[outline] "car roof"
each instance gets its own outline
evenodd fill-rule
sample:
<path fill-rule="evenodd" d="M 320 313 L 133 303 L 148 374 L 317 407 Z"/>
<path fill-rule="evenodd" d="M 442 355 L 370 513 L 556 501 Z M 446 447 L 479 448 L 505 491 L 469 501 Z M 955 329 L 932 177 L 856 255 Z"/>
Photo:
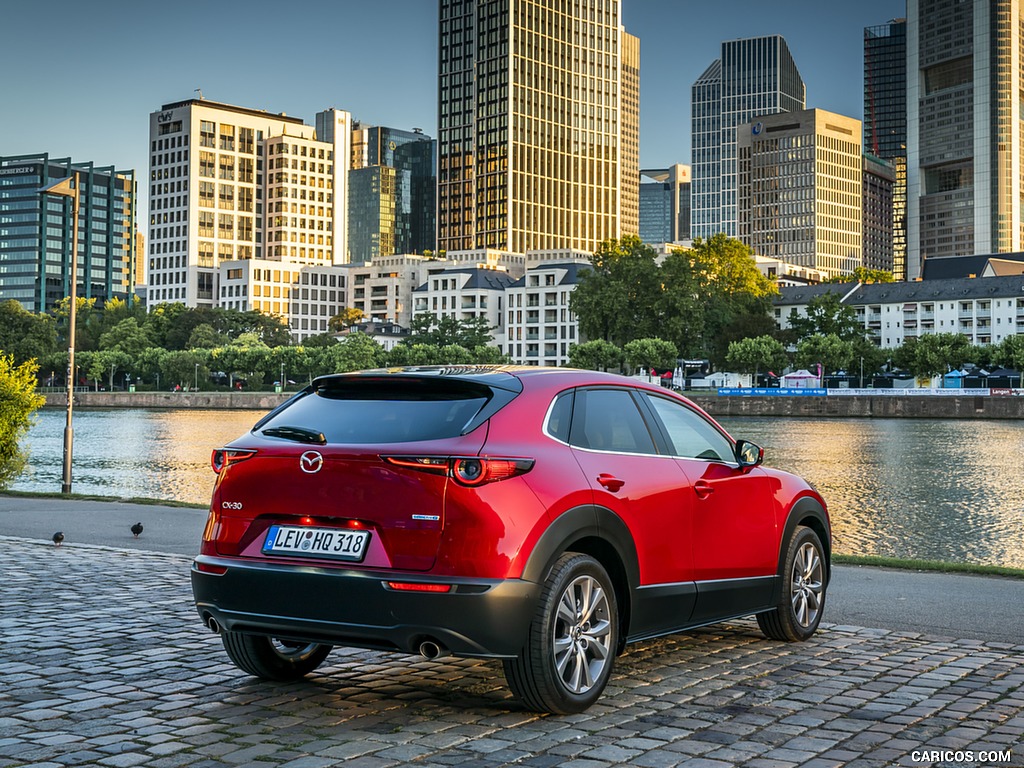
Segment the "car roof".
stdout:
<path fill-rule="evenodd" d="M 357 378 L 404 377 L 415 378 L 438 377 L 474 382 L 501 389 L 516 391 L 542 383 L 549 386 L 628 385 L 657 390 L 661 388 L 643 381 L 616 374 L 588 370 L 556 367 L 513 365 L 425 365 L 363 370 L 322 376 L 313 380 L 312 387 L 327 385 L 332 381 L 350 381 Z"/>

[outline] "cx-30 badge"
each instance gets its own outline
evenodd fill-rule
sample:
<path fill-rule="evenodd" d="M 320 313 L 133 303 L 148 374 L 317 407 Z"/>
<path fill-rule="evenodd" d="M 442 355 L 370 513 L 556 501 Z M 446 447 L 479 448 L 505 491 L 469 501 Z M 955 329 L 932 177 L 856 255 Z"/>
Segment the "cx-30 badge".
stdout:
<path fill-rule="evenodd" d="M 300 467 L 302 471 L 308 474 L 314 474 L 320 471 L 323 465 L 323 457 L 318 451 L 307 451 L 300 456 Z"/>

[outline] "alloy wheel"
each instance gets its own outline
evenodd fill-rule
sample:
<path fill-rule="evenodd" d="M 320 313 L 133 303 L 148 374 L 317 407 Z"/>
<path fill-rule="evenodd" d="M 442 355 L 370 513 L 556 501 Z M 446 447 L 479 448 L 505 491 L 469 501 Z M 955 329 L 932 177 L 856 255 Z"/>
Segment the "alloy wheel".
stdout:
<path fill-rule="evenodd" d="M 812 626 L 817 618 L 821 605 L 821 601 L 824 584 L 823 577 L 823 563 L 817 548 L 810 542 L 805 542 L 799 548 L 793 562 L 792 585 L 792 605 L 795 618 L 799 625 L 805 628 Z"/>
<path fill-rule="evenodd" d="M 555 667 L 559 680 L 568 691 L 574 694 L 586 693 L 601 679 L 605 665 L 610 663 L 613 653 L 611 646 L 612 630 L 608 597 L 599 581 L 587 574 L 572 580 L 559 599 L 553 630 L 553 651 Z"/>

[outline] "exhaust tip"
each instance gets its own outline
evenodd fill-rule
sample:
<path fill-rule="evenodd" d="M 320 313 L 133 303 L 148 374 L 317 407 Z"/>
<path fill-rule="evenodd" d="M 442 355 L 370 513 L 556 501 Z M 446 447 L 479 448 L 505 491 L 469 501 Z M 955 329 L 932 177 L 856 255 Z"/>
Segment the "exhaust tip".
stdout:
<path fill-rule="evenodd" d="M 211 615 L 207 615 L 205 622 L 207 627 L 215 634 L 220 634 L 221 630 L 219 623 L 215 617 Z"/>
<path fill-rule="evenodd" d="M 437 643 L 431 640 L 421 642 L 419 649 L 419 654 L 428 660 L 434 660 L 447 655 L 447 650 Z"/>

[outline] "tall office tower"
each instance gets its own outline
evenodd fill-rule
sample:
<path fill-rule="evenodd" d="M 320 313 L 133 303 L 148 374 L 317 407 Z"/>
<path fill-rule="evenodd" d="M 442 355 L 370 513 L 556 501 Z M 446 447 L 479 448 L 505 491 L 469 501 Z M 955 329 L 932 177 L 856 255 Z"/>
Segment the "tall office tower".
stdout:
<path fill-rule="evenodd" d="M 577 0 L 572 4 L 554 0 L 440 0 L 439 55 L 438 246 L 447 251 L 493 248 L 522 253 L 531 250 L 575 248 L 593 252 L 601 241 L 623 234 L 623 179 L 635 186 L 639 170 L 633 143 L 638 133 L 638 43 L 620 25 L 620 0 Z"/>
<path fill-rule="evenodd" d="M 721 43 L 721 58 L 712 63 L 694 83 L 691 90 L 691 144 L 693 183 L 691 235 L 706 239 L 720 232 L 736 237 L 737 233 L 737 128 L 765 115 L 805 109 L 805 86 L 784 38 L 775 36 L 728 41 Z"/>
<path fill-rule="evenodd" d="M 1024 136 L 1019 94 L 1024 87 L 1021 26 L 1024 22 L 1020 0 L 907 0 L 908 121 L 907 202 L 908 235 L 907 279 L 920 277 L 926 258 L 1022 251 L 1022 147 Z"/>
<path fill-rule="evenodd" d="M 640 176 L 648 181 L 642 181 L 639 188 L 640 200 L 639 236 L 645 243 L 654 244 L 678 242 L 690 238 L 690 196 L 691 180 L 689 165 L 676 164 L 664 169 L 648 169 L 640 171 Z"/>
<path fill-rule="evenodd" d="M 892 193 L 892 266 L 888 267 L 897 279 L 906 279 L 906 195 L 907 123 L 906 94 L 907 78 L 906 19 L 894 19 L 885 24 L 864 28 L 864 154 L 891 162 L 895 176 Z M 865 251 L 865 267 L 869 259 Z"/>
<path fill-rule="evenodd" d="M 80 186 L 76 281 L 78 297 L 95 299 L 101 304 L 111 298 L 128 299 L 134 291 L 136 188 L 134 171 L 118 171 L 112 166 L 97 167 L 91 162 L 77 163 L 68 158 L 53 158 L 47 153 L 0 157 L 0 301 L 15 300 L 30 312 L 47 312 L 60 300 L 70 295 L 70 273 L 73 232 L 73 203 L 71 197 L 40 194 L 39 189 L 79 172 Z"/>
<path fill-rule="evenodd" d="M 332 143 L 317 140 L 314 128 L 296 118 L 199 99 L 170 103 L 150 115 L 150 218 L 148 242 L 148 303 L 181 302 L 191 307 L 216 305 L 218 297 L 216 281 L 221 261 L 263 259 L 311 265 L 327 265 L 345 262 L 345 194 L 351 132 L 349 113 L 330 109 L 322 117 L 336 129 Z"/>
<path fill-rule="evenodd" d="M 621 203 L 620 214 L 620 231 L 622 235 L 639 234 L 639 209 L 640 101 L 640 39 L 624 32 L 621 37 L 621 133 L 620 179 L 619 186 Z"/>
<path fill-rule="evenodd" d="M 739 162 L 738 186 L 739 236 L 757 255 L 827 272 L 831 275 L 850 273 L 862 263 L 862 186 L 861 121 L 822 110 L 810 109 L 787 114 L 766 115 L 740 128 L 737 133 Z"/>
<path fill-rule="evenodd" d="M 862 263 L 865 268 L 892 272 L 896 274 L 894 267 L 894 234 L 893 197 L 897 178 L 893 163 L 866 153 L 863 157 L 862 232 Z"/>
<path fill-rule="evenodd" d="M 377 126 L 363 126 L 356 122 L 352 134 L 352 157 L 349 175 L 349 256 L 351 261 L 364 261 L 376 256 L 400 253 L 418 253 L 436 248 L 436 187 L 435 142 L 419 130 L 405 131 Z"/>

